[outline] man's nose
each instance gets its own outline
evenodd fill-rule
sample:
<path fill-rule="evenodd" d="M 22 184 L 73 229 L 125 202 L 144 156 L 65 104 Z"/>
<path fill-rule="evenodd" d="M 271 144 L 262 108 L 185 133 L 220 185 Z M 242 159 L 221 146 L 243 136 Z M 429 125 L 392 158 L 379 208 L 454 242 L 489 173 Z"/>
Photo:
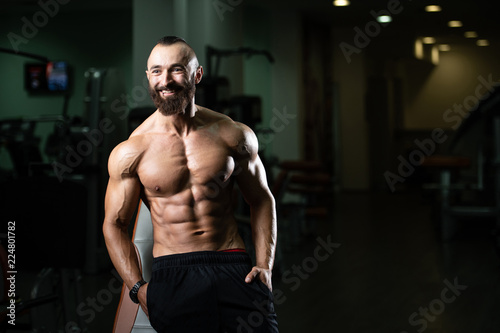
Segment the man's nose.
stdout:
<path fill-rule="evenodd" d="M 159 84 L 165 86 L 172 81 L 172 76 L 170 72 L 168 71 L 164 71 L 161 75 L 159 79 Z"/>

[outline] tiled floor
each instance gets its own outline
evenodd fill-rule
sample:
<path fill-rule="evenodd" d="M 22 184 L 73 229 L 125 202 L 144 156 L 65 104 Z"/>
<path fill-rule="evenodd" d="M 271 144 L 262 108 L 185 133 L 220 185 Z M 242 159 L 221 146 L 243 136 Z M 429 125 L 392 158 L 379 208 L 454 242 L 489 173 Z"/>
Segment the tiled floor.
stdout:
<path fill-rule="evenodd" d="M 274 278 L 275 299 L 281 333 L 321 333 L 325 332 L 382 333 L 424 332 L 435 333 L 500 333 L 500 261 L 491 240 L 487 223 L 470 221 L 463 225 L 460 238 L 446 244 L 440 243 L 428 196 L 417 193 L 386 194 L 346 193 L 337 195 L 332 201 L 333 213 L 331 218 L 316 225 L 315 232 L 301 238 L 301 242 L 285 244 L 286 237 L 282 237 L 279 269 Z M 111 332 L 116 308 L 119 298 L 115 277 L 111 269 L 96 275 L 82 275 L 82 294 L 79 301 L 72 304 L 77 314 L 74 320 L 82 320 L 90 333 Z M 24 282 L 27 287 L 34 276 L 25 275 Z M 25 293 L 29 288 L 23 287 Z"/>

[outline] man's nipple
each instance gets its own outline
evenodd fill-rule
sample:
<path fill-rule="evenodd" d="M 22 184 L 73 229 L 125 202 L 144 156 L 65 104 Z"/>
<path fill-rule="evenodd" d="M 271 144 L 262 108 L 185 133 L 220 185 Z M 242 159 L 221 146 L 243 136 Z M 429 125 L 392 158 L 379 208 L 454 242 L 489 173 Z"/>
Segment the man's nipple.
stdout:
<path fill-rule="evenodd" d="M 160 187 L 159 186 L 155 186 L 155 191 L 159 192 L 160 191 Z"/>

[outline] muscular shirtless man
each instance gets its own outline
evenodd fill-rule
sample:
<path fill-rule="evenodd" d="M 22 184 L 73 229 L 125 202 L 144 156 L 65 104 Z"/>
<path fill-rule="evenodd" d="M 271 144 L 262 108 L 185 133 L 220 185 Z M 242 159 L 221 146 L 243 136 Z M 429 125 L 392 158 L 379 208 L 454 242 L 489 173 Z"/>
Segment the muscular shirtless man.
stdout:
<path fill-rule="evenodd" d="M 192 48 L 183 39 L 176 37 L 163 37 L 153 49 L 147 62 L 147 74 L 150 92 L 157 110 L 136 129 L 126 141 L 118 145 L 110 154 L 108 166 L 110 175 L 105 201 L 105 215 L 103 231 L 110 258 L 124 282 L 132 291 L 131 296 L 149 316 L 152 326 L 159 332 L 242 332 L 250 326 L 241 326 L 251 313 L 260 313 L 257 327 L 252 326 L 253 332 L 278 332 L 272 300 L 271 273 L 274 261 L 276 238 L 276 220 L 274 199 L 267 185 L 265 171 L 258 155 L 258 144 L 255 134 L 245 125 L 233 121 L 224 115 L 194 104 L 195 85 L 202 79 L 203 71 Z M 145 202 L 151 213 L 153 228 L 153 271 L 150 283 L 143 282 L 135 250 L 127 231 L 140 197 Z M 256 254 L 256 266 L 252 267 L 250 258 L 244 250 L 244 242 L 238 233 L 231 202 L 235 182 L 251 208 L 252 236 Z"/>

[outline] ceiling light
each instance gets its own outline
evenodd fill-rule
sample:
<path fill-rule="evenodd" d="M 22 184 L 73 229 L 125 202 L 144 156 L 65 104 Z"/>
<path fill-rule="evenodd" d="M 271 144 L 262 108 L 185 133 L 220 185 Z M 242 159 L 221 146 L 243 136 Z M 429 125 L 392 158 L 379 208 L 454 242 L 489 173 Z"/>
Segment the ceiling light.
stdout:
<path fill-rule="evenodd" d="M 476 44 L 479 46 L 489 46 L 489 41 L 485 39 L 480 39 L 478 40 L 477 40 Z"/>
<path fill-rule="evenodd" d="M 440 44 L 438 47 L 439 51 L 444 51 L 442 52 L 450 51 L 451 49 L 450 45 L 446 44 Z"/>
<path fill-rule="evenodd" d="M 434 37 L 423 37 L 422 40 L 423 43 L 426 44 L 434 44 L 436 41 Z"/>
<path fill-rule="evenodd" d="M 392 21 L 392 17 L 389 15 L 382 15 L 378 16 L 376 20 L 378 21 L 376 22 L 383 23 L 390 23 Z"/>
<path fill-rule="evenodd" d="M 465 37 L 468 38 L 477 38 L 478 36 L 478 34 L 474 31 L 466 31 L 464 34 Z"/>
<path fill-rule="evenodd" d="M 430 12 L 439 12 L 441 11 L 441 7 L 437 5 L 429 5 L 425 7 L 425 11 Z"/>
<path fill-rule="evenodd" d="M 333 3 L 334 6 L 348 6 L 350 5 L 350 1 L 348 0 L 334 0 Z"/>
<path fill-rule="evenodd" d="M 463 25 L 461 21 L 457 20 L 451 20 L 453 21 L 449 21 L 448 24 L 449 27 L 462 27 Z"/>

